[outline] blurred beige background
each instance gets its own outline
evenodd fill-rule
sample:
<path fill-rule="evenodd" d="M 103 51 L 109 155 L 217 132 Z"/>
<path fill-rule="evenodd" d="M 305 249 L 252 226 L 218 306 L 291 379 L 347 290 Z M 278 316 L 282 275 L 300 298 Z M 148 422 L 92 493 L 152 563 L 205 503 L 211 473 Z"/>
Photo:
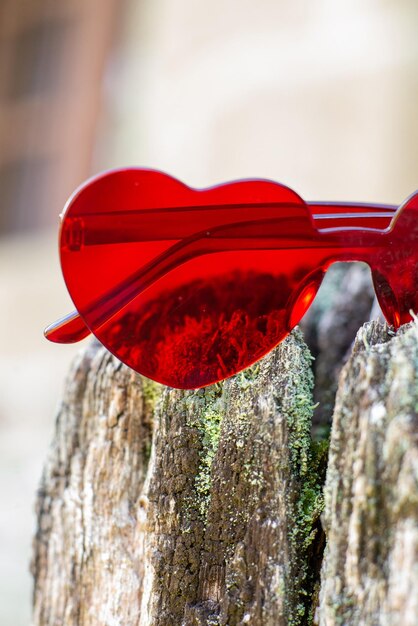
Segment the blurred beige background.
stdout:
<path fill-rule="evenodd" d="M 0 490 L 0 625 L 22 626 L 30 621 L 30 547 L 34 524 L 33 504 L 65 375 L 77 346 L 55 346 L 42 339 L 42 327 L 72 308 L 61 279 L 56 246 L 58 215 L 69 193 L 86 177 L 109 166 L 140 165 L 162 169 L 195 186 L 205 186 L 235 178 L 266 177 L 288 184 L 308 200 L 351 200 L 399 203 L 418 186 L 418 4 L 413 0 L 343 0 L 339 2 L 296 0 L 229 1 L 177 0 L 75 0 L 47 1 L 2 0 L 0 7 Z"/>

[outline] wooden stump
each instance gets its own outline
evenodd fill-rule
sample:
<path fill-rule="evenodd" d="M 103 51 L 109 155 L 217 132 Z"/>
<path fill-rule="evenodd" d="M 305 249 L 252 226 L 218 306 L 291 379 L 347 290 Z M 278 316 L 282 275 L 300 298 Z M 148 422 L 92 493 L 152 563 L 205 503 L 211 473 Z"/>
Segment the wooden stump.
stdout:
<path fill-rule="evenodd" d="M 32 563 L 34 579 L 34 624 L 38 626 L 225 625 L 294 626 L 312 623 L 355 625 L 418 624 L 418 327 L 413 323 L 395 335 L 380 323 L 370 323 L 360 330 L 352 355 L 341 375 L 334 414 L 327 474 L 328 440 L 312 441 L 310 433 L 313 410 L 312 358 L 298 330 L 262 361 L 228 381 L 197 391 L 182 391 L 161 387 L 130 371 L 97 344 L 92 344 L 81 354 L 70 373 L 37 500 L 38 525 Z"/>
<path fill-rule="evenodd" d="M 325 508 L 323 520 L 327 538 L 326 553 L 322 569 L 321 598 L 319 621 L 321 625 L 351 624 L 416 626 L 418 622 L 418 326 L 414 324 L 401 329 L 396 336 L 383 325 L 373 324 L 359 331 L 351 358 L 342 372 L 336 401 L 325 490 Z"/>

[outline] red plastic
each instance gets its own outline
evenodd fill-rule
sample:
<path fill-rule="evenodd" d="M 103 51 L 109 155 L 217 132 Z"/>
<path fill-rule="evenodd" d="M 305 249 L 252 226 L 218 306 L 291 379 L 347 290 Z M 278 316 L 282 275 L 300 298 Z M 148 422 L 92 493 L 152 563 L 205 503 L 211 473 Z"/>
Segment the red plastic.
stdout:
<path fill-rule="evenodd" d="M 124 169 L 107 172 L 87 182 L 70 198 L 62 218 L 60 237 L 61 264 L 66 284 L 78 311 L 50 326 L 45 332 L 49 340 L 64 343 L 78 341 L 91 332 L 116 356 L 135 370 L 159 382 L 178 388 L 199 388 L 233 375 L 258 360 L 282 340 L 300 320 L 314 298 L 328 266 L 337 261 L 364 261 L 371 267 L 376 293 L 386 319 L 396 327 L 411 320 L 411 311 L 418 311 L 418 192 L 397 211 L 394 206 L 327 203 L 305 203 L 295 192 L 280 184 L 265 180 L 238 181 L 202 190 L 193 189 L 173 178 L 157 171 L 141 169 Z"/>

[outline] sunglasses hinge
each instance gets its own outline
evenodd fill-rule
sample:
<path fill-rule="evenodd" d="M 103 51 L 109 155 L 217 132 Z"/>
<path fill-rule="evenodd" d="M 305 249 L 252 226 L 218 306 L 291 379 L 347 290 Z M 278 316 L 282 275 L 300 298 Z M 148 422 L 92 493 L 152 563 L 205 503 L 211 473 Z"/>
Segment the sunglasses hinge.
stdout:
<path fill-rule="evenodd" d="M 63 233 L 63 244 L 68 250 L 73 251 L 80 251 L 84 245 L 85 241 L 84 239 L 85 235 L 84 220 L 75 216 L 74 218 L 67 218 L 67 222 L 66 227 Z"/>

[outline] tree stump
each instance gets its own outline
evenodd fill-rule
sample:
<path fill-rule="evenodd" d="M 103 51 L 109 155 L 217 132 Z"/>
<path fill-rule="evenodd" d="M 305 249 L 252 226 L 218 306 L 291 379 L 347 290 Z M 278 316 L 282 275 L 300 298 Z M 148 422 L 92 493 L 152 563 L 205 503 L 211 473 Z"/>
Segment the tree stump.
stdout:
<path fill-rule="evenodd" d="M 418 327 L 413 323 L 395 334 L 381 323 L 368 323 L 360 330 L 351 357 L 341 371 L 330 440 L 312 440 L 313 390 L 312 355 L 297 330 L 262 361 L 227 381 L 196 391 L 179 391 L 158 385 L 130 371 L 95 342 L 82 352 L 70 372 L 37 499 L 37 526 L 32 563 L 34 582 L 34 626 L 127 626 L 234 625 L 268 626 L 320 624 L 413 626 L 418 623 Z"/>
<path fill-rule="evenodd" d="M 418 619 L 418 325 L 413 324 L 401 329 L 396 336 L 382 324 L 371 324 L 359 331 L 351 356 L 342 373 L 336 400 L 325 489 L 325 508 L 323 518 L 327 544 L 322 570 L 319 617 L 320 625 L 352 624 L 417 626 Z"/>

